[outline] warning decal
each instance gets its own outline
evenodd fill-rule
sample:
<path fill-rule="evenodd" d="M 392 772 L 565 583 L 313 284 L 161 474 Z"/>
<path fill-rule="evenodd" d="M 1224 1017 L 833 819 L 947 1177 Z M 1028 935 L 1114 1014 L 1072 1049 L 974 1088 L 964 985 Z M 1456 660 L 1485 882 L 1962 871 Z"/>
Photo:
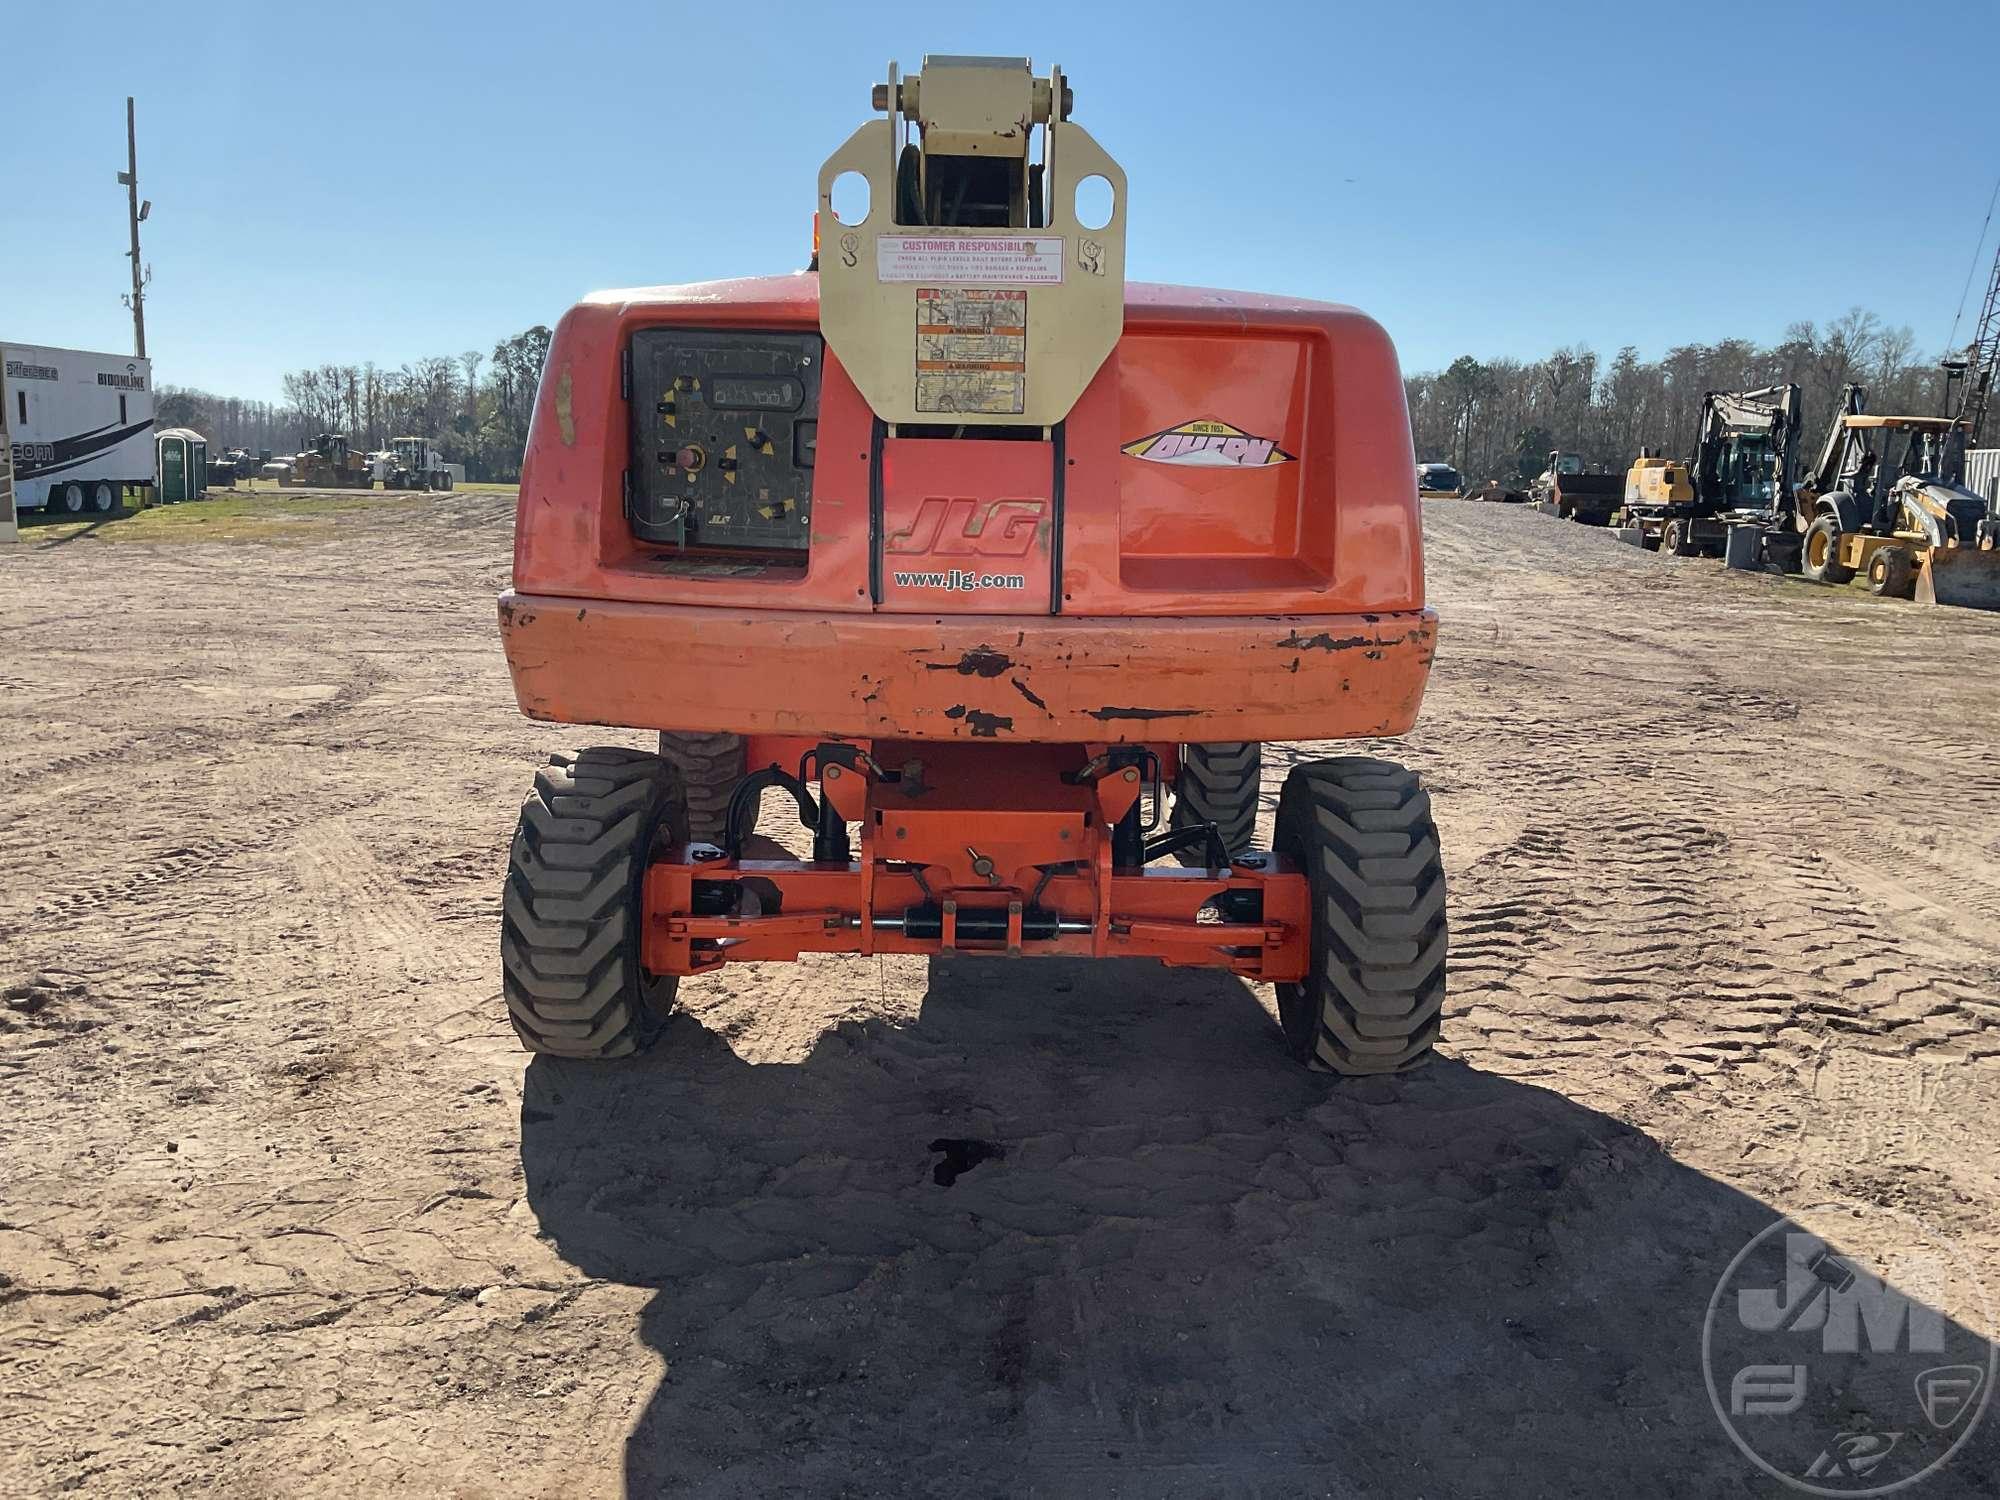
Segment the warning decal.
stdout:
<path fill-rule="evenodd" d="M 876 240 L 878 281 L 887 282 L 947 282 L 960 286 L 1027 285 L 1061 284 L 1064 270 L 1064 240 L 1060 237 L 949 237 L 881 236 Z"/>
<path fill-rule="evenodd" d="M 1228 467 L 1260 467 L 1293 461 L 1294 456 L 1282 449 L 1274 439 L 1259 437 L 1229 423 L 1209 418 L 1184 422 L 1123 445 L 1123 454 L 1148 461 L 1189 466 Z"/>
<path fill-rule="evenodd" d="M 922 412 L 947 413 L 1019 414 L 1025 410 L 1027 293 L 1021 290 L 925 287 L 917 290 L 915 354 L 916 408 Z"/>

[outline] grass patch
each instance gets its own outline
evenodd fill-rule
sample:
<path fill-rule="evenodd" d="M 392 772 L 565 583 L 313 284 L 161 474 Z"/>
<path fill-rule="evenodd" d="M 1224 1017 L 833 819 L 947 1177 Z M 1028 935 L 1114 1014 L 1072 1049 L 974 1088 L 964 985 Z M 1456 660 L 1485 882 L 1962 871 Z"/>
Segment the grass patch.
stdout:
<path fill-rule="evenodd" d="M 21 515 L 22 540 L 53 544 L 85 537 L 103 541 L 182 542 L 296 541 L 328 535 L 342 518 L 430 505 L 436 496 L 410 493 L 374 494 L 262 490 L 246 493 L 218 492 L 205 499 L 151 507 L 142 511 L 82 516 L 31 512 Z"/>

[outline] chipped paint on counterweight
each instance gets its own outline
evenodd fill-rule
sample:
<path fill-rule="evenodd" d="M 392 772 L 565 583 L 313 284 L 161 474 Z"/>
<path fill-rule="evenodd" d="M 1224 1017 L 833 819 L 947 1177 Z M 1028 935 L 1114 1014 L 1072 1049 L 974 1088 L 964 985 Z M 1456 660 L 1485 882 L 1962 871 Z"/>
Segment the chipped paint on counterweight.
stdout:
<path fill-rule="evenodd" d="M 576 433 L 573 408 L 573 382 L 570 367 L 565 363 L 558 381 L 555 396 L 555 408 L 562 442 L 566 446 L 574 447 Z"/>

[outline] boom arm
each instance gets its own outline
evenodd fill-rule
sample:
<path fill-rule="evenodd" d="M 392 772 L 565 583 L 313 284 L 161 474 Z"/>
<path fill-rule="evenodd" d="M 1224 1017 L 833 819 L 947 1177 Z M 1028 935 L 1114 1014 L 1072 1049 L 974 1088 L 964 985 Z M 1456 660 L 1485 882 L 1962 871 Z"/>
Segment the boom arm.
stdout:
<path fill-rule="evenodd" d="M 1730 509 L 1721 468 L 1733 439 L 1748 436 L 1768 439 L 1771 470 L 1770 515 L 1775 518 L 1789 514 L 1793 499 L 1794 470 L 1801 423 L 1800 388 L 1794 383 L 1741 392 L 1707 392 L 1704 397 L 1696 438 L 1693 474 L 1697 500 L 1718 509 Z"/>
<path fill-rule="evenodd" d="M 1982 310 L 1972 343 L 1968 346 L 1964 401 L 1958 414 L 1964 429 L 1966 447 L 1978 446 L 1997 364 L 2000 364 L 2000 252 L 1997 252 Z"/>
<path fill-rule="evenodd" d="M 1843 390 L 1841 401 L 1834 415 L 1819 457 L 1808 478 L 1813 492 L 1823 495 L 1840 488 L 1842 472 L 1850 467 L 1846 461 L 1854 434 L 1844 419 L 1863 412 L 1866 404 L 1866 390 L 1857 383 L 1848 383 Z"/>

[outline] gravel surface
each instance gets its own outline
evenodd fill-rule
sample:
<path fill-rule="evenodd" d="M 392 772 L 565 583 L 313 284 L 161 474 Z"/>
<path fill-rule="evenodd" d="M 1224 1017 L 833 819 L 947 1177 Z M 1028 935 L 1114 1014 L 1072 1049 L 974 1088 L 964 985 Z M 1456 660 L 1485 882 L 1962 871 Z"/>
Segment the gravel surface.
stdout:
<path fill-rule="evenodd" d="M 530 724 L 514 708 L 492 616 L 512 540 L 508 501 L 462 494 L 345 514 L 276 544 L 37 542 L 0 554 L 0 750 L 13 770 L 0 836 L 0 1493 L 243 1496 L 1416 1496 L 1780 1494 L 1722 1434 L 1700 1375 L 1701 1318 L 1723 1266 L 1759 1229 L 1833 1199 L 1912 1212 L 1951 1237 L 2000 1295 L 2000 621 L 1654 556 L 1516 507 L 1433 501 L 1426 515 L 1442 642 L 1422 727 L 1396 751 L 1428 777 L 1449 867 L 1454 962 L 1442 1058 L 1414 1076 L 1343 1085 L 1287 1065 L 1267 992 L 1212 974 L 1123 965 L 814 961 L 691 982 L 660 1051 L 623 1069 L 528 1062 L 498 1000 L 498 898 L 515 810 L 545 750 L 644 737 Z M 1920 1495 L 2000 1492 L 1992 1421 Z M 998 1145 L 941 1187 L 933 1139 Z M 1978 1304 L 1939 1292 L 1944 1313 L 1990 1338 Z M 1266 752 L 1268 817 L 1295 745 Z"/>

